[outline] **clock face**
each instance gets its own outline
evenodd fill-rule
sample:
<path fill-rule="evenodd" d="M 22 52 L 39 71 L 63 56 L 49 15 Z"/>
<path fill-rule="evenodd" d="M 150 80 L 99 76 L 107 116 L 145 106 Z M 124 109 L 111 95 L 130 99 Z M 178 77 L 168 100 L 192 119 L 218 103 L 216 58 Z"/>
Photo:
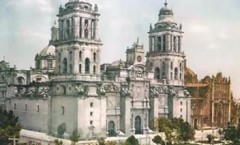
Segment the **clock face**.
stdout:
<path fill-rule="evenodd" d="M 141 56 L 137 56 L 137 61 L 140 62 L 141 62 L 142 59 Z"/>

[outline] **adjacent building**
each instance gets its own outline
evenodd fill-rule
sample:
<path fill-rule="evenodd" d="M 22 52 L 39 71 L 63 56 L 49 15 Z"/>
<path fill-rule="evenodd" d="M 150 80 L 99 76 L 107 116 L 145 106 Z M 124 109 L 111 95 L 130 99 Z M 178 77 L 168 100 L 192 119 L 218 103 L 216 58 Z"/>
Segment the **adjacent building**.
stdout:
<path fill-rule="evenodd" d="M 189 93 L 191 94 L 192 98 L 191 111 L 191 115 L 192 125 L 196 128 L 201 129 L 202 127 L 211 126 L 223 127 L 228 123 L 226 122 L 230 122 L 234 121 L 232 117 L 235 116 L 231 113 L 232 109 L 233 100 L 232 94 L 231 91 L 231 82 L 230 78 L 227 78 L 222 75 L 222 73 L 217 73 L 216 76 L 211 76 L 213 77 L 208 76 L 204 77 L 200 82 L 197 78 L 197 75 L 190 69 L 186 67 L 185 68 L 185 81 L 186 87 Z M 238 119 L 234 117 L 235 122 Z"/>

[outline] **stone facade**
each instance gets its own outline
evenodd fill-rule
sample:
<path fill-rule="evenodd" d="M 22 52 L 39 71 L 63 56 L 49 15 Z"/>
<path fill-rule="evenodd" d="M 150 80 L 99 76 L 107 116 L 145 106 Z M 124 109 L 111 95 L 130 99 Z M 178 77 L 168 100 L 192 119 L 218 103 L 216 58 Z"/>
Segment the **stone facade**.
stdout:
<path fill-rule="evenodd" d="M 5 70 L 1 69 L 1 74 L 2 80 L 0 84 L 2 108 L 13 111 L 20 118 L 23 128 L 36 131 L 44 132 L 56 136 L 68 138 L 74 130 L 77 130 L 81 138 L 85 139 L 109 136 L 140 134 L 147 134 L 152 132 L 155 128 L 154 120 L 159 117 L 166 117 L 171 118 L 178 117 L 182 118 L 186 121 L 190 122 L 190 108 L 191 102 L 189 93 L 184 88 L 184 70 L 185 56 L 182 50 L 182 25 L 177 25 L 173 19 L 173 11 L 167 7 L 167 3 L 160 11 L 159 16 L 159 21 L 155 24 L 154 28 L 150 27 L 149 36 L 149 51 L 145 62 L 145 55 L 144 46 L 139 44 L 138 39 L 131 47 L 127 48 L 126 55 L 126 61 L 120 60 L 107 64 L 101 64 L 101 48 L 102 44 L 98 34 L 98 25 L 99 19 L 98 6 L 79 0 L 70 0 L 64 7 L 60 6 L 58 17 L 58 27 L 54 24 L 51 30 L 52 34 L 51 39 L 47 47 L 42 50 L 35 58 L 35 68 L 25 71 L 20 71 L 10 67 L 5 63 L 2 64 Z M 5 78 L 11 78 L 7 83 Z"/>

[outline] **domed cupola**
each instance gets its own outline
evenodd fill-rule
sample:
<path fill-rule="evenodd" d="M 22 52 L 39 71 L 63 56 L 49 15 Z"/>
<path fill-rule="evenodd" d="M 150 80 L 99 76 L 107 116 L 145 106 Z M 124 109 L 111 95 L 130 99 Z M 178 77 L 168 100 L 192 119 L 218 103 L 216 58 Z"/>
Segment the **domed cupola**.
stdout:
<path fill-rule="evenodd" d="M 164 3 L 165 7 L 161 8 L 159 14 L 159 23 L 164 22 L 173 22 L 173 13 L 172 9 L 171 9 L 167 7 L 168 3 L 166 2 Z"/>
<path fill-rule="evenodd" d="M 43 49 L 39 54 L 41 56 L 46 56 L 44 57 L 51 56 L 55 56 L 55 46 L 51 45 L 49 45 Z"/>
<path fill-rule="evenodd" d="M 55 67 L 55 46 L 54 46 L 50 44 L 42 50 L 41 51 L 40 53 L 36 55 L 35 60 L 35 68 L 36 70 L 40 70 L 48 72 L 53 72 L 53 68 Z"/>

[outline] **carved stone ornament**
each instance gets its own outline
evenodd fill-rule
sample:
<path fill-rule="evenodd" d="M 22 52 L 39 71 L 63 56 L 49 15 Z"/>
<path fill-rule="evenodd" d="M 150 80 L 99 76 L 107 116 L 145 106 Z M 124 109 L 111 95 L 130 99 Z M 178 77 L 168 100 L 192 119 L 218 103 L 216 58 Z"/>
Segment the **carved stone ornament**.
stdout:
<path fill-rule="evenodd" d="M 99 86 L 97 89 L 97 94 L 100 95 L 105 95 L 106 93 L 106 92 L 103 86 Z"/>
<path fill-rule="evenodd" d="M 77 85 L 75 88 L 78 92 L 80 95 L 84 95 L 85 93 L 85 96 L 88 92 L 88 86 L 81 84 Z"/>
<path fill-rule="evenodd" d="M 104 90 L 108 93 L 113 92 L 119 92 L 119 88 L 116 84 L 112 83 L 110 84 L 106 84 L 103 86 Z"/>

